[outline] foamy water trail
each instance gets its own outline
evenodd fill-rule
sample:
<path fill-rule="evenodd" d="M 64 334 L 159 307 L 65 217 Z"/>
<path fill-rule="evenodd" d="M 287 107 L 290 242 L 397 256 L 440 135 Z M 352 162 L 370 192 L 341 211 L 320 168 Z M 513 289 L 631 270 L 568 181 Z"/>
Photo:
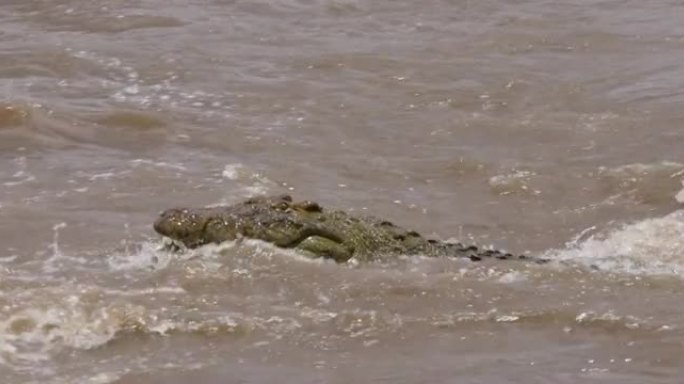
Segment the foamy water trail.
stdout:
<path fill-rule="evenodd" d="M 625 224 L 617 228 L 591 235 L 586 239 L 568 243 L 567 248 L 549 251 L 544 255 L 555 259 L 588 265 L 602 270 L 620 273 L 631 273 L 649 275 L 671 275 L 684 276 L 684 210 L 679 210 L 663 217 L 647 219 L 629 224 Z"/>

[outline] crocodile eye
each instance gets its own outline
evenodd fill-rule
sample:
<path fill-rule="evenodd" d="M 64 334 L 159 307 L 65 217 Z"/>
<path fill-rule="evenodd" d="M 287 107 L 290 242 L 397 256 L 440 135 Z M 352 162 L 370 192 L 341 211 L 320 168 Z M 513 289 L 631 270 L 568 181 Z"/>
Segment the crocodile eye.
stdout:
<path fill-rule="evenodd" d="M 317 202 L 311 201 L 303 201 L 296 204 L 296 208 L 308 212 L 322 212 L 322 208 Z"/>
<path fill-rule="evenodd" d="M 288 209 L 289 207 L 289 203 L 285 201 L 281 201 L 276 203 L 271 206 L 275 209 L 282 211 L 284 211 Z"/>

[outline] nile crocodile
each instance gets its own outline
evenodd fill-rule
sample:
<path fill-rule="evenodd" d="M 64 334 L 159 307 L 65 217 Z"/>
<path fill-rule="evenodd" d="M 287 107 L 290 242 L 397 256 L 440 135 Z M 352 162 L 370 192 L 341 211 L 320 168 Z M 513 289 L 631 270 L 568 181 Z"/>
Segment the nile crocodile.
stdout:
<path fill-rule="evenodd" d="M 246 238 L 262 240 L 278 247 L 297 249 L 314 258 L 320 257 L 333 259 L 338 262 L 345 262 L 353 258 L 362 262 L 386 255 L 422 255 L 432 257 L 442 256 L 463 257 L 476 261 L 486 258 L 507 259 L 526 259 L 540 263 L 546 260 L 488 249 L 479 249 L 475 246 L 452 242 L 446 242 L 425 238 L 415 231 L 405 229 L 390 222 L 371 216 L 355 216 L 343 211 L 325 209 L 315 202 L 309 201 L 294 202 L 289 195 L 255 197 L 234 205 L 205 208 L 175 208 L 164 211 L 154 223 L 155 231 L 189 248 L 194 248 L 207 244 Z"/>

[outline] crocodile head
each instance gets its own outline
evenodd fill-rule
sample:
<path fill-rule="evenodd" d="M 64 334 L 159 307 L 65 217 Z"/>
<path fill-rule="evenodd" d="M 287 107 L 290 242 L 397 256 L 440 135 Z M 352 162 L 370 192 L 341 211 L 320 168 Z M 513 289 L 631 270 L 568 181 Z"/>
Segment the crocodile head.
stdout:
<path fill-rule="evenodd" d="M 182 243 L 190 249 L 206 244 L 238 239 L 242 237 L 257 239 L 269 242 L 280 247 L 296 247 L 305 242 L 306 246 L 311 246 L 312 238 L 334 243 L 342 243 L 341 236 L 320 221 L 321 208 L 316 203 L 307 201 L 294 203 L 289 195 L 252 198 L 236 205 L 208 208 L 175 208 L 164 211 L 154 223 L 154 230 L 160 234 Z"/>

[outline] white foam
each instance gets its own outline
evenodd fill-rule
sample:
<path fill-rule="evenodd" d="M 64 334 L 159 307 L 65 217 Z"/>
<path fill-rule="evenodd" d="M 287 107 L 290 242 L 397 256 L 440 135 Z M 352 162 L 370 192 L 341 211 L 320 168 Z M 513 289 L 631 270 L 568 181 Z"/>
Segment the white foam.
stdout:
<path fill-rule="evenodd" d="M 240 177 L 240 173 L 244 167 L 241 163 L 236 163 L 234 164 L 229 164 L 225 165 L 222 174 L 223 177 L 230 180 L 236 180 Z"/>
<path fill-rule="evenodd" d="M 681 189 L 676 195 L 675 198 L 679 203 L 684 203 L 684 188 Z M 684 187 L 684 180 L 681 181 L 683 187 Z"/>
<path fill-rule="evenodd" d="M 249 240 L 225 241 L 219 244 L 209 244 L 193 249 L 186 249 L 182 252 L 169 251 L 169 247 L 174 241 L 168 238 L 163 238 L 159 241 L 151 241 L 142 243 L 139 249 L 133 251 L 129 250 L 109 255 L 107 259 L 107 263 L 111 271 L 158 270 L 164 270 L 176 264 L 198 259 L 203 261 L 202 265 L 208 270 L 218 269 L 221 265 L 209 263 L 206 261 L 220 259 L 227 249 L 232 249 L 238 245 L 243 243 L 258 249 L 258 244 L 268 244 L 257 240 Z"/>
<path fill-rule="evenodd" d="M 560 260 L 567 260 L 573 262 L 597 267 L 601 270 L 641 274 L 656 275 L 663 274 L 684 276 L 684 210 L 680 210 L 659 218 L 653 218 L 626 225 L 603 234 L 590 235 L 587 239 L 569 243 L 566 249 L 549 251 L 545 256 Z"/>
<path fill-rule="evenodd" d="M 506 195 L 516 193 L 531 193 L 536 195 L 542 193 L 537 190 L 531 190 L 529 184 L 531 179 L 537 176 L 535 172 L 526 170 L 513 170 L 510 172 L 505 174 L 501 174 L 490 177 L 488 181 L 489 186 L 491 187 L 493 191 L 500 195 Z"/>
<path fill-rule="evenodd" d="M 185 171 L 186 167 L 180 163 L 171 163 L 160 161 L 156 161 L 148 159 L 143 159 L 139 158 L 128 161 L 135 168 L 142 165 L 146 165 L 161 168 L 166 168 L 181 171 Z"/>
<path fill-rule="evenodd" d="M 99 373 L 92 376 L 86 380 L 86 384 L 105 384 L 110 383 L 121 378 L 121 374 L 116 372 L 102 372 L 104 373 Z"/>
<path fill-rule="evenodd" d="M 179 259 L 186 260 L 194 256 L 190 253 L 176 253 L 164 251 L 163 249 L 167 240 L 165 239 L 160 243 L 144 242 L 137 251 L 133 251 L 127 250 L 120 254 L 113 254 L 107 257 L 107 261 L 109 268 L 113 271 L 144 270 L 162 270 L 167 268 L 174 260 Z"/>
<path fill-rule="evenodd" d="M 107 294 L 125 297 L 133 297 L 148 296 L 158 294 L 166 294 L 170 295 L 183 294 L 187 293 L 187 291 L 180 287 L 171 287 L 173 286 L 165 287 L 156 287 L 140 289 L 128 289 L 124 290 L 112 289 L 103 289 Z"/>
<path fill-rule="evenodd" d="M 144 308 L 129 305 L 92 308 L 91 303 L 83 301 L 83 289 L 76 287 L 63 287 L 56 290 L 55 297 L 48 296 L 30 303 L 30 306 L 16 310 L 0 321 L 0 356 L 5 362 L 26 363 L 48 360 L 51 352 L 64 346 L 77 349 L 91 349 L 102 345 L 114 338 L 117 332 L 129 325 L 144 314 Z M 69 291 L 81 293 L 67 295 Z"/>
<path fill-rule="evenodd" d="M 640 175 L 644 175 L 661 173 L 665 175 L 675 177 L 673 176 L 681 175 L 684 170 L 684 164 L 670 161 L 663 161 L 655 163 L 638 163 L 626 164 L 612 168 L 602 167 L 599 168 L 599 172 L 605 174 L 621 175 L 633 178 Z"/>
<path fill-rule="evenodd" d="M 62 222 L 57 224 L 53 225 L 53 240 L 50 246 L 52 253 L 49 258 L 45 261 L 43 266 L 43 270 L 48 273 L 53 273 L 59 269 L 55 265 L 59 260 L 65 258 L 59 247 L 59 231 L 67 226 L 66 222 Z"/>

